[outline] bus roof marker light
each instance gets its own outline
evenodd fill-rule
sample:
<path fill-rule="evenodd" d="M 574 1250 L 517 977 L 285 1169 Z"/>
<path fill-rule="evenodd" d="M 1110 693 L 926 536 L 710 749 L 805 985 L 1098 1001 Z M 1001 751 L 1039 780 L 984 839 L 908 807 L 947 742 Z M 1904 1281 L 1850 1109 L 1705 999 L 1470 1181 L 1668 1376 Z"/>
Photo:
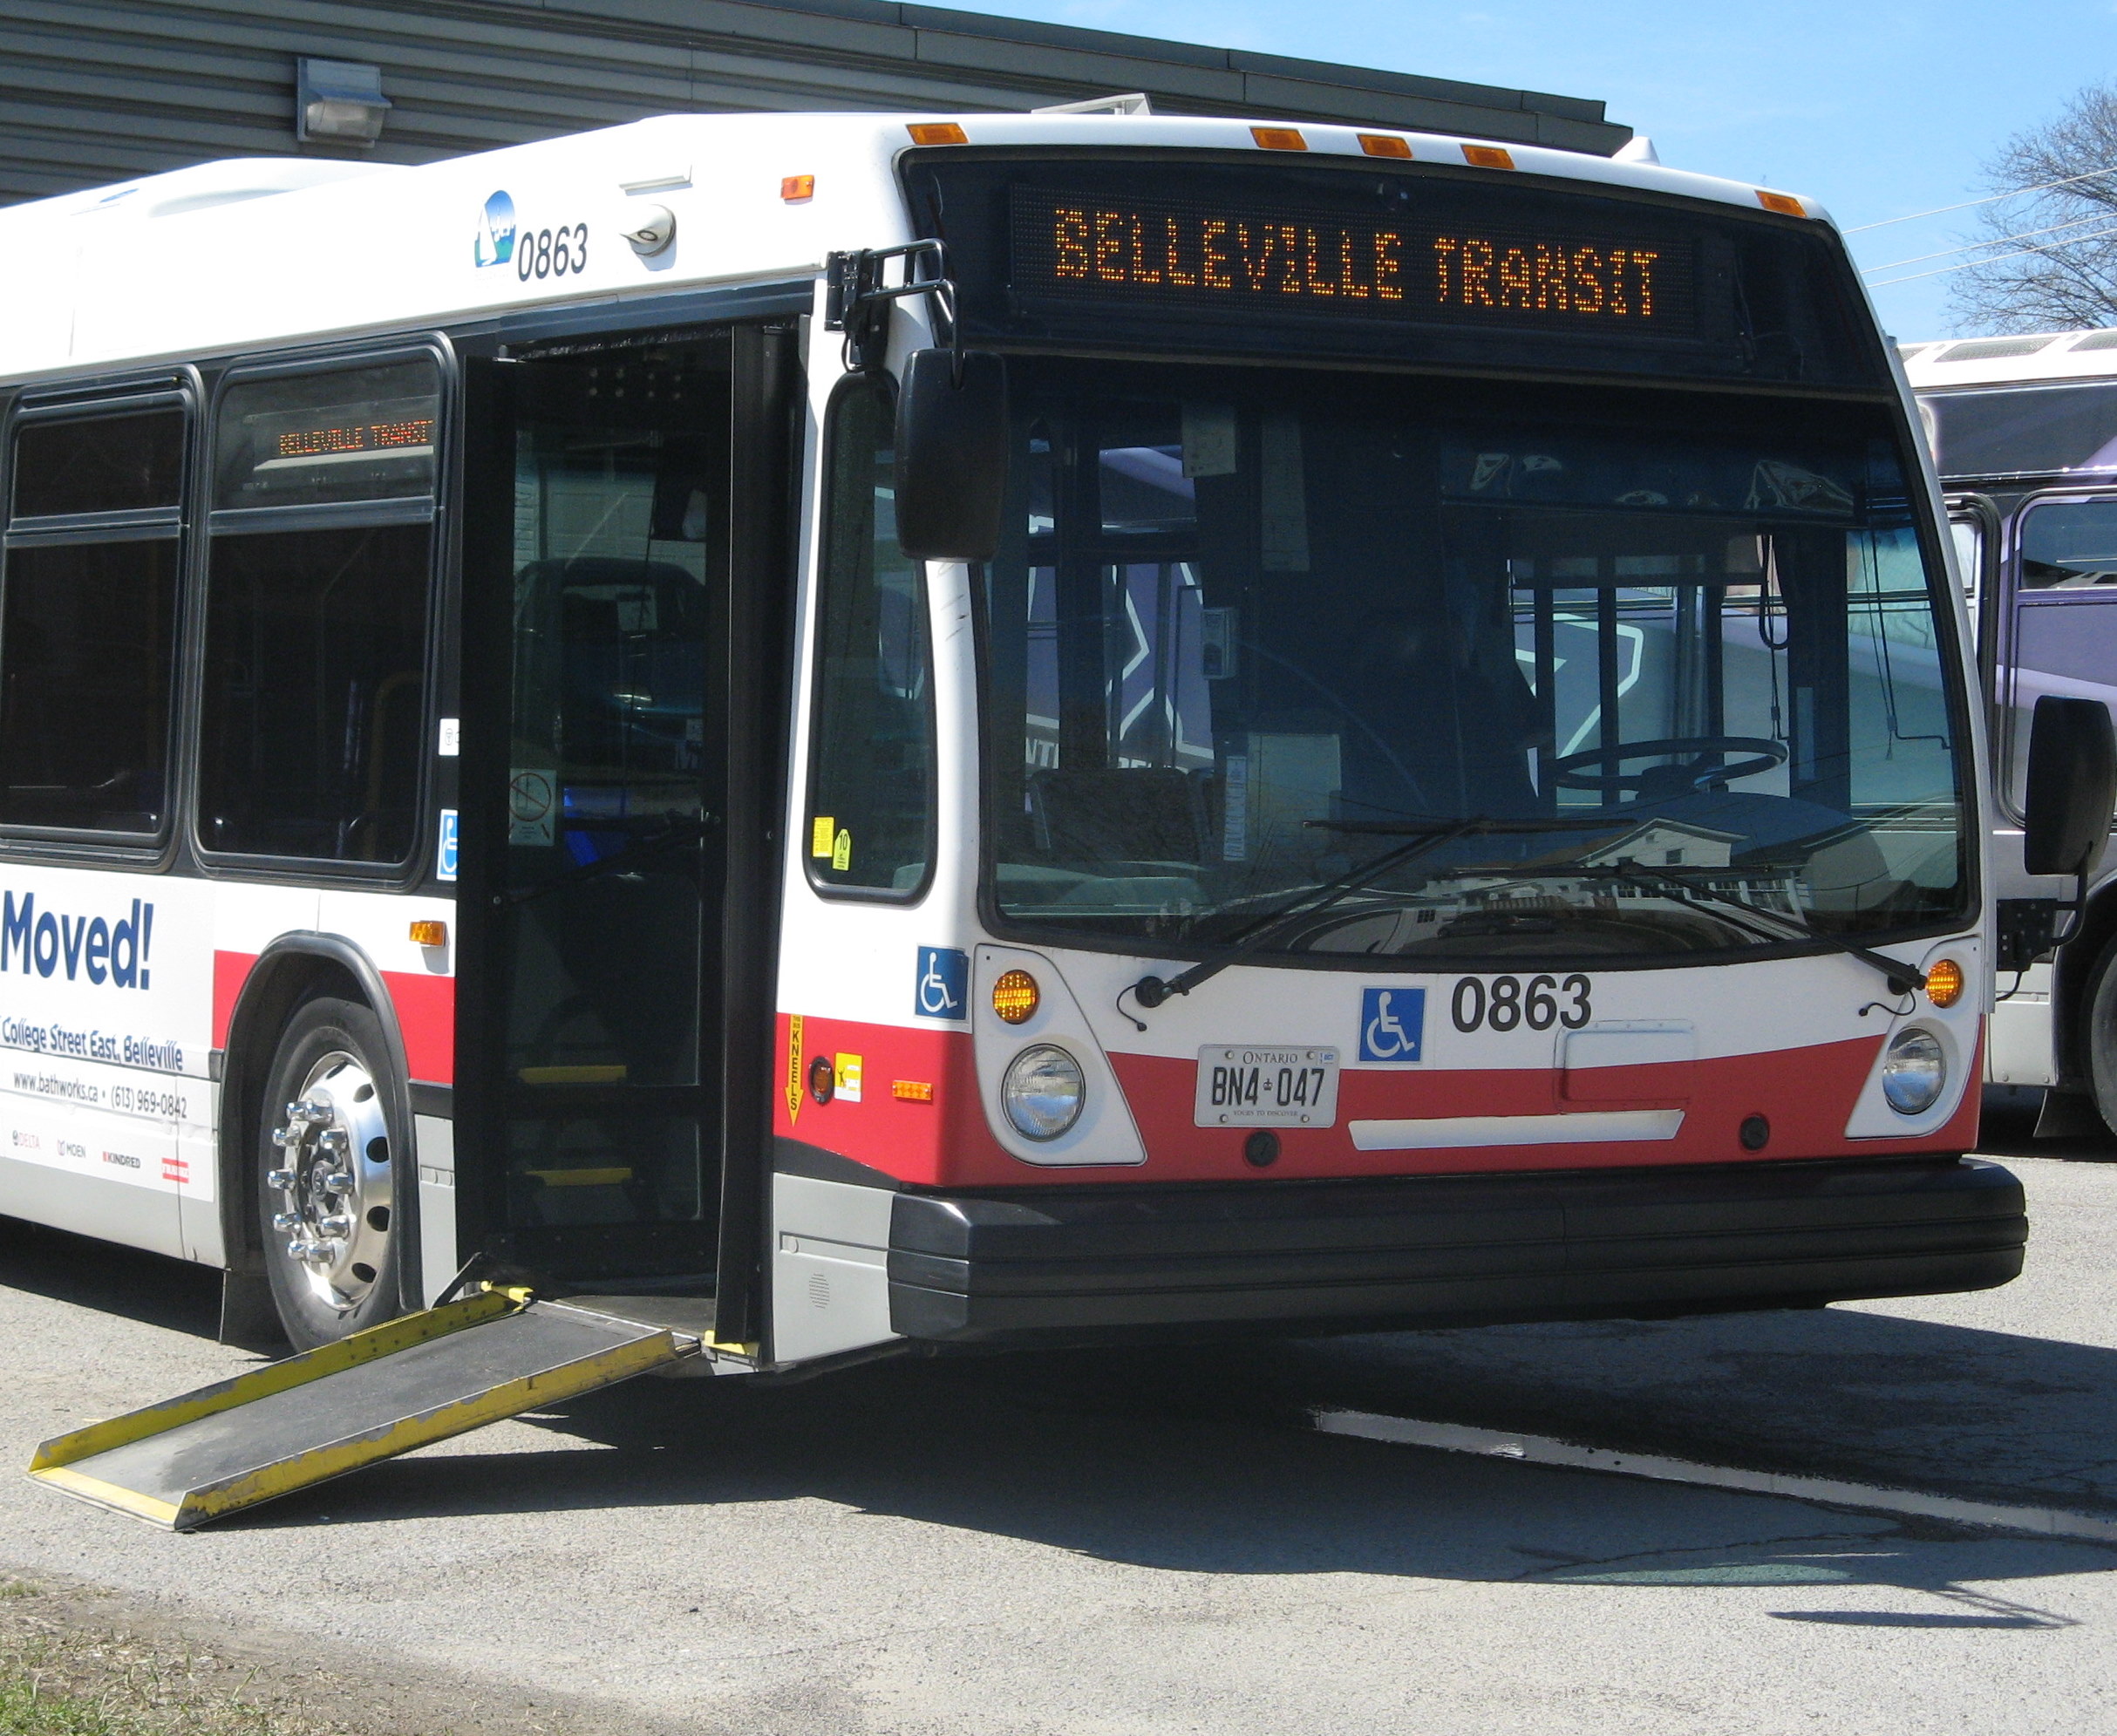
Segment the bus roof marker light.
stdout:
<path fill-rule="evenodd" d="M 1964 994 L 1966 979 L 1962 967 L 1954 960 L 1943 957 L 1934 963 L 1927 971 L 1925 991 L 1928 1000 L 1937 1009 L 1945 1010 L 1956 1004 Z"/>
<path fill-rule="evenodd" d="M 1797 197 L 1765 189 L 1759 188 L 1756 194 L 1760 206 L 1780 214 L 1805 218 L 1809 214 L 1803 202 Z"/>
<path fill-rule="evenodd" d="M 1034 1015 L 1040 1003 L 1040 990 L 1034 977 L 1025 970 L 1012 969 L 1004 972 L 995 980 L 991 992 L 991 1003 L 995 1014 L 1006 1024 L 1017 1025 L 1024 1023 Z"/>
<path fill-rule="evenodd" d="M 814 197 L 815 178 L 813 174 L 783 176 L 779 187 L 779 197 L 786 202 L 805 201 Z"/>
<path fill-rule="evenodd" d="M 1506 148 L 1494 146 L 1465 144 L 1460 146 L 1465 161 L 1471 166 L 1484 168 L 1514 171 L 1515 165 L 1510 152 Z"/>
<path fill-rule="evenodd" d="M 1308 149 L 1305 139 L 1298 129 L 1290 127 L 1252 126 L 1250 130 L 1254 140 L 1260 148 L 1270 150 L 1304 151 Z"/>
<path fill-rule="evenodd" d="M 677 217 L 666 206 L 650 205 L 635 210 L 628 216 L 629 226 L 623 231 L 624 236 L 636 255 L 643 258 L 656 256 L 666 251 L 674 242 L 677 227 Z"/>
<path fill-rule="evenodd" d="M 959 124 L 952 122 L 908 124 L 907 130 L 914 144 L 922 146 L 963 145 L 968 143 L 967 134 Z"/>
<path fill-rule="evenodd" d="M 1397 135 L 1363 133 L 1357 135 L 1363 153 L 1372 157 L 1410 160 L 1414 154 L 1407 140 Z"/>

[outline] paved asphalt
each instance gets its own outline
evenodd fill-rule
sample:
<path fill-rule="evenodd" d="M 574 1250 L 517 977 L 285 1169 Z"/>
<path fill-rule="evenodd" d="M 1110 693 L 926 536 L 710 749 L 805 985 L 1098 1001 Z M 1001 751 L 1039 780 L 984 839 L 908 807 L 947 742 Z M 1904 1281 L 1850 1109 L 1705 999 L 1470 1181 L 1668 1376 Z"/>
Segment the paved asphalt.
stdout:
<path fill-rule="evenodd" d="M 2117 1512 L 2117 1152 L 2014 1142 L 2004 1155 L 2028 1181 L 2035 1227 L 2028 1275 L 1988 1295 L 1706 1321 L 1399 1335 L 1190 1358 L 888 1365 L 769 1392 L 732 1381 L 644 1381 L 470 1436 L 187 1536 L 168 1535 L 16 1479 L 0 1479 L 0 1569 L 103 1585 L 207 1639 L 230 1635 L 410 1694 L 445 1682 L 492 1709 L 534 1703 L 540 1728 L 787 1736 L 1109 1736 L 1535 1733 L 2117 1733 L 2117 1550 L 1324 1436 L 1296 1426 L 1302 1403 L 1340 1402 L 1735 1463 Z M 214 1345 L 211 1276 L 0 1221 L 0 1454 L 23 1463 L 37 1438 L 239 1369 L 253 1359 Z"/>

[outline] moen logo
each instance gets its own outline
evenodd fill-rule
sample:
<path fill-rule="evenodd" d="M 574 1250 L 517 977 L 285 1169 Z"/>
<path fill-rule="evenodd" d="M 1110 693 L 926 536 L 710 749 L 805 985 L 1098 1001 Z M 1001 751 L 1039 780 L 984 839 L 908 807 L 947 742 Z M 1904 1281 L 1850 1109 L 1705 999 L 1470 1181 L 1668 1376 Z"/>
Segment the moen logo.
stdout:
<path fill-rule="evenodd" d="M 12 969 L 49 978 L 62 970 L 69 981 L 84 975 L 91 984 L 146 991 L 149 986 L 148 957 L 155 906 L 133 899 L 128 917 L 111 922 L 101 917 L 71 916 L 37 910 L 34 894 L 24 895 L 19 902 L 11 890 L 0 895 L 0 971 Z"/>
<path fill-rule="evenodd" d="M 480 268 L 507 263 L 513 259 L 516 232 L 516 216 L 511 196 L 505 191 L 495 191 L 485 203 L 474 242 L 474 264 Z"/>

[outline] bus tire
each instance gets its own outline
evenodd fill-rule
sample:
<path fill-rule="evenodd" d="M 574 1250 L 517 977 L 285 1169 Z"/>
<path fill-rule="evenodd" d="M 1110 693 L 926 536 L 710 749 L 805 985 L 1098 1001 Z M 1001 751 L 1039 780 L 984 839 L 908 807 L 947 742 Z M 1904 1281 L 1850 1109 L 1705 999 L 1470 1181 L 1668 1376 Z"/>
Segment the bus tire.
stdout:
<path fill-rule="evenodd" d="M 2104 950 L 2096 964 L 2082 1002 L 2083 1023 L 2081 1046 L 2095 1106 L 2107 1127 L 2117 1134 L 2117 939 L 2114 939 Z"/>
<path fill-rule="evenodd" d="M 300 1004 L 290 1015 L 268 1072 L 257 1134 L 259 1215 L 265 1263 L 278 1314 L 296 1349 L 313 1348 L 394 1317 L 400 1312 L 399 1250 L 405 1244 L 393 1161 L 395 1135 L 386 1109 L 396 1095 L 383 1029 L 374 1011 L 361 1003 L 321 993 Z"/>

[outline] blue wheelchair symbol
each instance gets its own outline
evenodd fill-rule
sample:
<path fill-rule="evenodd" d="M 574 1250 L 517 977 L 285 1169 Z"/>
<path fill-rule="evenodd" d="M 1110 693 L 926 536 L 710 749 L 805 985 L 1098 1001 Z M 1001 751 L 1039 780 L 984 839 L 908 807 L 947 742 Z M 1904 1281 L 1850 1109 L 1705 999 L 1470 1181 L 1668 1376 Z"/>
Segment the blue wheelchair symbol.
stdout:
<path fill-rule="evenodd" d="M 961 950 L 921 946 L 918 950 L 918 970 L 915 997 L 915 1013 L 920 1017 L 953 1020 L 967 1018 L 968 954 Z"/>
<path fill-rule="evenodd" d="M 1422 988 L 1371 988 L 1363 989 L 1358 1054 L 1363 1062 L 1418 1062 L 1421 1056 L 1426 991 Z"/>
<path fill-rule="evenodd" d="M 439 830 L 435 878 L 444 882 L 454 882 L 458 877 L 459 830 L 458 811 L 442 810 L 439 818 Z"/>

